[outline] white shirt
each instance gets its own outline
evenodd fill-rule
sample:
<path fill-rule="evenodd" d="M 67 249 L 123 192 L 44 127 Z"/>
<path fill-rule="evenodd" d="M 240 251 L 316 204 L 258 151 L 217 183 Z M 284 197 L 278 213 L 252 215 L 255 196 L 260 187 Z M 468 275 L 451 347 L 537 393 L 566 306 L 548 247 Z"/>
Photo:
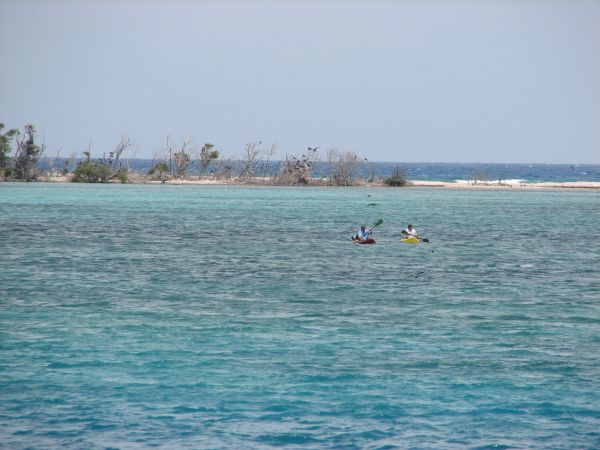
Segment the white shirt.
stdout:
<path fill-rule="evenodd" d="M 372 230 L 367 230 L 366 228 L 365 231 L 359 230 L 357 234 L 361 239 L 368 239 L 370 234 L 371 234 Z"/>
<path fill-rule="evenodd" d="M 415 228 L 408 229 L 408 228 L 404 230 L 408 236 L 417 236 L 417 232 Z"/>

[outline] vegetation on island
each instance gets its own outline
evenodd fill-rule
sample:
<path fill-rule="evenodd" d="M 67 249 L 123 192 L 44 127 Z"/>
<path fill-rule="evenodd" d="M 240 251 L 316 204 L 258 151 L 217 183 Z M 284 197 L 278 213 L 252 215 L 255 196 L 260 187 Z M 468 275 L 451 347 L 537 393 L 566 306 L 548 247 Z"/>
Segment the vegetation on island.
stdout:
<path fill-rule="evenodd" d="M 148 172 L 148 175 L 152 177 L 153 180 L 157 180 L 164 184 L 169 178 L 169 167 L 167 163 L 163 161 L 158 161 L 160 162 L 155 163 Z"/>
<path fill-rule="evenodd" d="M 406 186 L 407 182 L 408 182 L 405 168 L 396 167 L 394 171 L 393 175 L 385 179 L 384 180 L 384 184 L 391 187 L 401 187 Z"/>
<path fill-rule="evenodd" d="M 201 149 L 200 153 L 199 162 L 199 176 L 208 175 L 208 168 L 211 162 L 211 161 L 215 160 L 219 158 L 219 151 L 213 149 L 214 145 L 210 143 L 205 143 Z"/>
<path fill-rule="evenodd" d="M 248 184 L 352 186 L 361 183 L 370 183 L 376 180 L 374 165 L 368 165 L 368 178 L 357 178 L 358 169 L 364 169 L 367 160 L 352 151 L 345 151 L 334 148 L 328 150 L 323 159 L 317 147 L 309 147 L 300 155 L 286 154 L 283 159 L 275 159 L 278 149 L 276 143 L 265 148 L 261 141 L 246 144 L 240 157 L 226 160 L 214 144 L 206 142 L 198 149 L 190 138 L 176 146 L 168 135 L 161 151 L 155 153 L 150 168 L 145 174 L 131 172 L 127 152 L 135 149 L 129 137 L 124 135 L 115 148 L 100 158 L 93 158 L 91 145 L 82 153 L 83 157 L 77 158 L 75 152 L 68 158 L 60 158 L 60 149 L 56 154 L 56 159 L 44 158 L 44 170 L 39 165 L 46 146 L 34 144 L 35 128 L 31 125 L 25 125 L 23 132 L 13 128 L 3 132 L 5 124 L 0 124 L 0 180 L 32 181 L 40 179 L 55 179 L 60 176 L 70 181 L 81 183 L 147 182 L 158 181 L 162 183 L 180 180 L 212 180 L 216 182 L 226 182 Z M 407 182 L 405 169 L 397 168 L 393 176 L 383 180 L 383 184 L 389 186 L 405 186 Z"/>
<path fill-rule="evenodd" d="M 109 153 L 108 158 L 104 157 L 95 161 L 91 160 L 91 151 L 89 150 L 84 152 L 85 160 L 78 162 L 73 173 L 72 182 L 99 183 L 107 183 L 112 180 L 117 180 L 123 183 L 128 183 L 128 170 L 120 160 L 124 151 L 131 147 L 130 139 L 126 136 L 122 136 L 121 140 L 115 149 Z"/>
<path fill-rule="evenodd" d="M 92 161 L 90 157 L 90 152 L 84 152 L 86 159 L 83 161 L 78 162 L 73 173 L 72 181 L 82 183 L 107 183 L 112 180 L 117 180 L 123 183 L 127 183 L 128 179 L 128 173 L 127 169 L 120 167 L 114 171 L 112 168 L 110 162 L 103 160 Z"/>
<path fill-rule="evenodd" d="M 10 129 L 6 132 L 0 135 L 0 176 L 5 179 L 11 179 L 25 181 L 34 181 L 41 173 L 36 167 L 45 149 L 45 145 L 39 146 L 34 143 L 35 135 L 36 130 L 33 125 L 29 124 L 24 127 L 23 133 L 17 129 Z M 13 138 L 16 144 L 15 152 L 13 156 L 9 156 L 12 149 L 12 144 Z M 0 123 L 0 134 L 5 127 L 4 123 Z"/>

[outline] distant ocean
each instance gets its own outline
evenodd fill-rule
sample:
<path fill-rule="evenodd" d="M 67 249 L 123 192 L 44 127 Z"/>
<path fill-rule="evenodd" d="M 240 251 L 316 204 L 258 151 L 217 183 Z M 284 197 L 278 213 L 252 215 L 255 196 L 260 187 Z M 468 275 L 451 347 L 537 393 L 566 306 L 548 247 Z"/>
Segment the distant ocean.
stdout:
<path fill-rule="evenodd" d="M 0 183 L 0 449 L 272 449 L 276 448 L 345 449 L 441 448 L 446 449 L 600 449 L 600 195 L 599 191 L 491 190 L 351 188 L 43 183 Z M 564 180 L 594 167 L 506 166 L 506 177 Z M 462 178 L 481 165 L 408 165 L 417 178 Z M 375 246 L 354 245 L 349 239 L 360 224 L 373 225 L 380 217 L 384 222 L 374 230 Z M 400 231 L 410 221 L 429 242 L 413 246 L 400 243 Z"/>
<path fill-rule="evenodd" d="M 574 182 L 581 181 L 600 182 L 600 165 L 538 164 L 502 164 L 480 163 L 422 163 L 362 162 L 355 173 L 355 177 L 366 178 L 373 176 L 383 178 L 392 175 L 398 168 L 405 171 L 409 179 L 418 180 L 453 182 L 464 180 L 485 179 L 492 181 L 497 180 L 519 180 L 530 183 L 541 182 Z M 132 159 L 123 161 L 132 171 L 146 173 L 152 165 L 153 161 L 146 159 Z M 314 172 L 315 177 L 326 176 L 328 172 L 327 163 L 321 163 L 316 165 Z M 189 169 L 191 174 L 198 174 L 197 162 L 193 162 Z M 279 162 L 270 162 L 269 172 L 273 173 L 277 169 Z M 58 159 L 56 167 L 64 167 L 64 159 Z M 50 162 L 44 161 L 40 166 L 47 170 Z M 264 169 L 256 166 L 255 173 L 262 174 Z M 236 161 L 227 163 L 235 167 Z"/>

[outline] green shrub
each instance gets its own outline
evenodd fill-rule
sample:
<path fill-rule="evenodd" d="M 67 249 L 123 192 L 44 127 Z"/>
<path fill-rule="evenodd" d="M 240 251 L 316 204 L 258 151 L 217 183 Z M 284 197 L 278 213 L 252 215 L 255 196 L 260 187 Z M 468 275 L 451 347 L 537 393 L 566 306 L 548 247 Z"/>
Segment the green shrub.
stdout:
<path fill-rule="evenodd" d="M 405 186 L 408 182 L 405 169 L 397 167 L 394 172 L 392 176 L 385 179 L 384 184 L 391 187 L 401 187 Z"/>
<path fill-rule="evenodd" d="M 74 171 L 73 182 L 94 183 L 107 183 L 111 176 L 110 169 L 104 164 L 97 162 L 93 162 L 90 160 L 86 160 L 78 163 Z"/>
<path fill-rule="evenodd" d="M 124 184 L 128 182 L 128 173 L 127 169 L 124 168 L 120 168 L 116 173 L 114 177 Z"/>
<path fill-rule="evenodd" d="M 148 175 L 152 177 L 152 179 L 159 180 L 163 183 L 169 178 L 169 167 L 166 162 L 160 162 L 156 163 L 148 172 Z"/>

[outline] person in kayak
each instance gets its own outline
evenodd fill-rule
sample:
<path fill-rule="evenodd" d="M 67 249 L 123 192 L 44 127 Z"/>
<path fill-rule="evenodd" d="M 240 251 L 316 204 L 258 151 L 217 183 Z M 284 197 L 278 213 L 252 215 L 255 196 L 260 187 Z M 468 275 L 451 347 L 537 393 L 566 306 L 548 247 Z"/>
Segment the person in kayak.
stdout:
<path fill-rule="evenodd" d="M 402 235 L 403 234 L 408 237 L 412 237 L 419 238 L 419 237 L 415 228 L 413 228 L 412 224 L 409 224 L 406 229 L 402 231 Z"/>
<path fill-rule="evenodd" d="M 361 225 L 360 229 L 356 235 L 353 239 L 353 240 L 362 241 L 369 239 L 371 234 L 372 234 L 372 229 L 367 229 L 365 225 Z"/>

